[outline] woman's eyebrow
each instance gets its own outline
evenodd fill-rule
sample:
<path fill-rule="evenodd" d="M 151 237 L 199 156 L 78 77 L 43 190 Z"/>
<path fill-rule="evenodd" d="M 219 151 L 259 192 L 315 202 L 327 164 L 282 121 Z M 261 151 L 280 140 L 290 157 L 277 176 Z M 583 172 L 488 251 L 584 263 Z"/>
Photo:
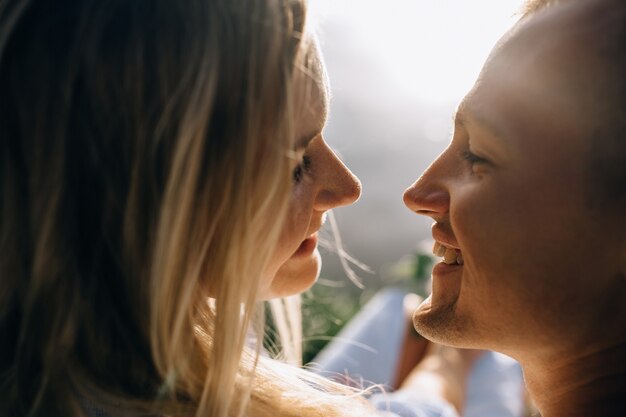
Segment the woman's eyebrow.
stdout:
<path fill-rule="evenodd" d="M 317 129 L 314 131 L 309 133 L 302 136 L 297 140 L 295 144 L 295 148 L 298 149 L 306 148 L 311 140 L 312 140 L 316 137 L 321 134 L 321 130 Z"/>

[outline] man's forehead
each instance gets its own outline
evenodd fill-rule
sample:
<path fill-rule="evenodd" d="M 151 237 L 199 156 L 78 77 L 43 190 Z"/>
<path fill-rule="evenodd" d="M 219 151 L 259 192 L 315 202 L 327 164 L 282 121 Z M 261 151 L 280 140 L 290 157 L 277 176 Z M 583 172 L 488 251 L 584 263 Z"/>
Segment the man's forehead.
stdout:
<path fill-rule="evenodd" d="M 540 15 L 524 20 L 502 39 L 494 49 L 483 69 L 474 87 L 459 105 L 455 118 L 455 125 L 462 128 L 477 123 L 502 138 L 513 136 L 539 136 L 548 137 L 550 132 L 561 137 L 573 137 L 583 135 L 593 127 L 602 111 L 598 102 L 602 89 L 599 77 L 603 65 L 587 58 L 595 58 L 596 52 L 591 47 L 597 36 L 591 32 L 597 23 L 589 23 L 589 27 L 570 28 L 572 23 L 587 17 L 578 15 L 581 10 L 567 11 L 563 17 L 559 15 L 560 8 L 553 8 Z"/>
<path fill-rule="evenodd" d="M 459 110 L 472 109 L 480 99 L 486 95 L 497 96 L 506 100 L 505 94 L 514 95 L 509 98 L 519 100 L 521 105 L 556 107 L 571 107 L 577 102 L 581 102 L 590 91 L 598 88 L 598 75 L 601 67 L 593 47 L 595 35 L 589 32 L 595 29 L 595 23 L 590 24 L 590 28 L 571 28 L 573 24 L 583 18 L 571 10 L 565 10 L 559 14 L 560 7 L 555 7 L 521 22 L 497 44 L 486 63 L 473 90 L 461 106 Z"/>
<path fill-rule="evenodd" d="M 533 60 L 535 65 L 571 65 L 567 72 L 560 73 L 563 76 L 581 67 L 589 69 L 597 63 L 594 55 L 607 38 L 606 33 L 617 25 L 622 25 L 621 19 L 615 17 L 610 6 L 611 1 L 585 0 L 560 2 L 550 7 L 546 7 L 521 19 L 509 35 L 505 36 L 500 46 L 504 53 L 513 54 L 522 54 Z"/>

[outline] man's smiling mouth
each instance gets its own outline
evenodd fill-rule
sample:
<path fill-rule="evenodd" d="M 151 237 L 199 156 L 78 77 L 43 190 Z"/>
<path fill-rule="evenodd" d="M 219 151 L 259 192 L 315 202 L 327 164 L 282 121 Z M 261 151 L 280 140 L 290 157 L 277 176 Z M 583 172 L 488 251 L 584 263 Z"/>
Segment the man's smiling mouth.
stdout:
<path fill-rule="evenodd" d="M 463 265 L 464 263 L 462 254 L 460 250 L 447 247 L 442 244 L 438 242 L 435 242 L 433 248 L 433 254 L 438 257 L 443 257 L 442 261 L 446 264 L 451 265 Z"/>

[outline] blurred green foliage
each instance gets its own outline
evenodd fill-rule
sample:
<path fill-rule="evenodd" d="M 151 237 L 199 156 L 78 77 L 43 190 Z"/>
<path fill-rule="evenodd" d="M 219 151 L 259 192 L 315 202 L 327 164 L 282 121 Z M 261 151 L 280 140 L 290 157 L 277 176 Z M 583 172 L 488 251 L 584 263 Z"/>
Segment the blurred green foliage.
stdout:
<path fill-rule="evenodd" d="M 355 296 L 344 289 L 332 287 L 322 284 L 317 284 L 304 294 L 302 299 L 303 351 L 303 363 L 309 363 L 317 354 L 342 328 L 359 310 L 361 306 L 359 297 Z"/>
<path fill-rule="evenodd" d="M 303 327 L 303 363 L 309 363 L 317 354 L 343 327 L 377 291 L 383 287 L 391 286 L 402 287 L 425 298 L 430 294 L 430 277 L 434 259 L 432 255 L 425 250 L 425 245 L 421 245 L 416 251 L 402 258 L 388 268 L 381 272 L 377 288 L 369 287 L 365 290 L 360 290 L 350 283 L 344 285 L 340 283 L 346 279 L 322 280 L 308 291 L 303 294 L 302 301 Z"/>

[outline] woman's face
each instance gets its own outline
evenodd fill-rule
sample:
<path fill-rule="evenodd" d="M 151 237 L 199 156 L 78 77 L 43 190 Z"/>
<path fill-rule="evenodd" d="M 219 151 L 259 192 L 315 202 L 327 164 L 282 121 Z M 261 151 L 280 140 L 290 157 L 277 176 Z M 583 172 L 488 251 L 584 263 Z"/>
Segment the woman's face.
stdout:
<path fill-rule="evenodd" d="M 312 286 L 319 274 L 321 261 L 317 247 L 319 230 L 324 222 L 326 212 L 335 207 L 351 204 L 359 198 L 361 189 L 360 182 L 341 161 L 324 140 L 322 132 L 328 114 L 328 96 L 324 86 L 303 77 L 296 81 L 298 99 L 295 103 L 304 103 L 298 107 L 295 123 L 296 139 L 296 156 L 293 166 L 293 184 L 287 216 L 277 247 L 265 273 L 260 294 L 260 299 L 265 299 L 288 296 L 302 292 Z"/>

